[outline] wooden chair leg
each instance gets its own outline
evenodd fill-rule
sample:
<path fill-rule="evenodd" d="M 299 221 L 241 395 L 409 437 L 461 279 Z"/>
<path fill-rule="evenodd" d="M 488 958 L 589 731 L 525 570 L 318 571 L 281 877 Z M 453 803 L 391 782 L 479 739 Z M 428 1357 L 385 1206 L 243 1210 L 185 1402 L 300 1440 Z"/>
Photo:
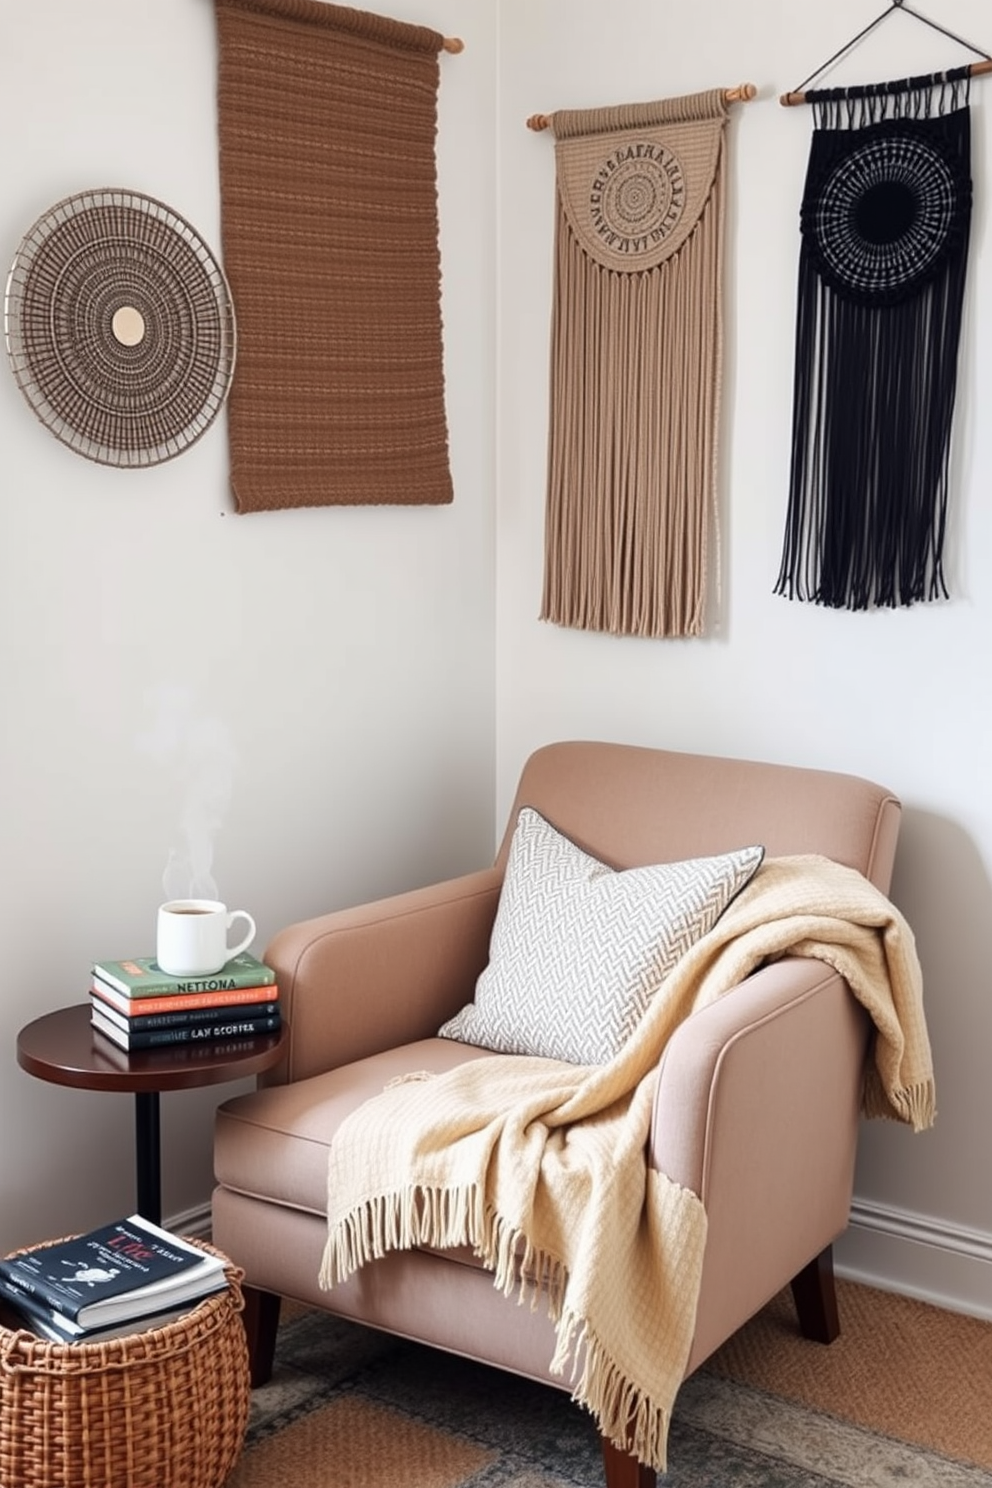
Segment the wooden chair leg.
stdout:
<path fill-rule="evenodd" d="M 792 1279 L 791 1286 L 802 1335 L 809 1340 L 829 1345 L 838 1337 L 840 1328 L 833 1264 L 832 1246 L 828 1246 Z"/>
<path fill-rule="evenodd" d="M 657 1480 L 655 1470 L 642 1463 L 629 1452 L 622 1451 L 603 1436 L 602 1443 L 606 1488 L 656 1488 Z"/>
<path fill-rule="evenodd" d="M 255 1388 L 266 1383 L 271 1378 L 279 1319 L 281 1299 L 279 1295 L 244 1285 L 242 1289 L 244 1298 L 244 1310 L 242 1315 L 248 1346 L 251 1387 Z"/>

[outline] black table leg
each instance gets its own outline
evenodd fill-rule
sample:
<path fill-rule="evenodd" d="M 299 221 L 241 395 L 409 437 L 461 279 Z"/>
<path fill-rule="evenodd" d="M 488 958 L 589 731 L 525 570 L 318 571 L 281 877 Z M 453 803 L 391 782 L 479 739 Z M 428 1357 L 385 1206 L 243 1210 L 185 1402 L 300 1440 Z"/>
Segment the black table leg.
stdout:
<path fill-rule="evenodd" d="M 135 1121 L 137 1212 L 154 1223 L 161 1224 L 160 1112 L 158 1092 L 135 1092 Z"/>

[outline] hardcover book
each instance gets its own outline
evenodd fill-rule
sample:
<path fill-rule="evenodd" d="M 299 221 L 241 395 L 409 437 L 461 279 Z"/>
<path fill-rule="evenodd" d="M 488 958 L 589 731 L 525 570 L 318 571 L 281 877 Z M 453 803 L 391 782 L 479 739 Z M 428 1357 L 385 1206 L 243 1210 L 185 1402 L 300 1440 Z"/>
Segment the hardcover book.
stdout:
<path fill-rule="evenodd" d="M 197 993 L 172 993 L 161 996 L 149 996 L 133 997 L 112 986 L 94 973 L 91 983 L 91 993 L 99 996 L 104 1004 L 108 1004 L 127 1017 L 146 1016 L 161 1013 L 174 1013 L 180 1017 L 188 1016 L 188 1011 L 225 1008 L 256 1003 L 276 1004 L 280 995 L 276 983 Z"/>
<path fill-rule="evenodd" d="M 174 977 L 161 970 L 154 958 L 140 957 L 118 961 L 99 961 L 94 964 L 92 973 L 113 988 L 130 997 L 141 997 L 191 993 L 195 994 L 274 985 L 275 972 L 248 952 L 242 952 L 231 960 L 218 972 L 202 977 Z"/>
<path fill-rule="evenodd" d="M 229 1022 L 239 1019 L 277 1016 L 280 1010 L 278 1000 L 265 1000 L 266 988 L 251 989 L 250 995 L 256 1000 L 241 1002 L 231 1001 L 232 994 L 218 994 L 221 1001 L 203 1007 L 192 1005 L 197 1000 L 193 994 L 179 998 L 180 1006 L 176 1006 L 177 998 L 165 999 L 166 1011 L 158 1011 L 160 999 L 137 999 L 133 1001 L 122 997 L 123 1008 L 112 1000 L 103 989 L 94 983 L 91 993 L 91 1006 L 126 1031 L 137 1032 L 149 1029 L 190 1026 L 214 1022 Z M 149 1005 L 156 1010 L 144 1011 Z"/>
<path fill-rule="evenodd" d="M 46 1340 L 59 1343 L 95 1343 L 128 1336 L 164 1326 L 184 1316 L 203 1300 L 200 1296 L 174 1306 L 103 1326 L 84 1328 L 63 1315 L 40 1305 L 25 1293 L 14 1302 L 11 1294 L 0 1287 L 0 1324 L 12 1330 L 25 1329 Z"/>
<path fill-rule="evenodd" d="M 137 1214 L 72 1239 L 37 1247 L 17 1255 L 0 1258 L 0 1287 L 15 1307 L 22 1304 L 37 1315 L 51 1314 L 82 1329 L 103 1327 L 166 1309 L 222 1289 L 226 1282 L 223 1259 L 198 1249 Z"/>
<path fill-rule="evenodd" d="M 126 1051 L 130 1051 L 198 1042 L 207 1044 L 222 1040 L 275 1032 L 282 1026 L 279 1012 L 256 1017 L 242 1017 L 239 1009 L 227 1019 L 215 1019 L 205 1023 L 188 1023 L 178 1026 L 134 1030 L 115 1022 L 91 1001 L 91 1025 Z"/>

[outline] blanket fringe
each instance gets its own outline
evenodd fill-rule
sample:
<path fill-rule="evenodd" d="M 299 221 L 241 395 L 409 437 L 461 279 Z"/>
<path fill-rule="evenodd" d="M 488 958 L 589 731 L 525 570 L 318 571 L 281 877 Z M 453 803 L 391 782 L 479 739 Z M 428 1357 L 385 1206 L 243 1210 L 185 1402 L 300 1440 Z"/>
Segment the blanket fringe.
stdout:
<path fill-rule="evenodd" d="M 870 1061 L 866 1068 L 863 1091 L 862 1110 L 866 1118 L 885 1118 L 899 1120 L 910 1125 L 916 1133 L 932 1127 L 936 1116 L 936 1097 L 934 1080 L 929 1079 L 904 1087 L 886 1091 L 874 1063 Z"/>
<path fill-rule="evenodd" d="M 559 1259 L 533 1246 L 518 1228 L 484 1205 L 480 1186 L 426 1187 L 369 1197 L 330 1229 L 318 1281 L 324 1291 L 340 1284 L 363 1265 L 390 1252 L 424 1245 L 444 1249 L 469 1243 L 494 1279 L 494 1286 L 509 1298 L 516 1289 L 520 1305 L 528 1301 L 532 1312 L 543 1298 L 556 1329 L 556 1345 L 549 1372 L 563 1376 L 571 1359 L 573 1383 L 582 1360 L 581 1375 L 572 1392 L 574 1400 L 592 1413 L 601 1431 L 621 1450 L 632 1451 L 639 1460 L 665 1472 L 668 1413 L 633 1385 L 592 1335 L 584 1319 L 564 1307 L 568 1271 Z"/>
<path fill-rule="evenodd" d="M 563 1374 L 571 1357 L 573 1381 L 578 1370 L 578 1358 L 582 1360 L 581 1376 L 572 1391 L 572 1398 L 592 1414 L 600 1431 L 619 1450 L 632 1453 L 642 1463 L 664 1474 L 667 1468 L 667 1439 L 670 1419 L 669 1412 L 639 1389 L 609 1356 L 581 1318 L 567 1311 L 561 1319 L 557 1331 L 555 1352 L 549 1367 L 553 1374 Z"/>
<path fill-rule="evenodd" d="M 543 1297 L 553 1323 L 559 1319 L 568 1275 L 560 1260 L 530 1243 L 520 1228 L 509 1223 L 484 1203 L 483 1190 L 477 1185 L 449 1187 L 419 1187 L 369 1197 L 330 1227 L 319 1277 L 320 1288 L 330 1291 L 367 1263 L 395 1250 L 407 1250 L 422 1246 L 443 1249 L 469 1244 L 494 1279 L 494 1286 L 509 1298 L 516 1289 L 519 1303 L 529 1302 L 532 1312 Z"/>
<path fill-rule="evenodd" d="M 450 1187 L 416 1187 L 393 1193 L 375 1195 L 362 1202 L 330 1228 L 318 1279 L 321 1289 L 330 1290 L 367 1263 L 395 1250 L 408 1250 L 423 1245 L 445 1249 L 468 1243 L 478 1250 L 484 1226 L 480 1190 L 477 1185 Z"/>
<path fill-rule="evenodd" d="M 485 1216 L 485 1235 L 476 1250 L 484 1266 L 494 1274 L 494 1286 L 509 1298 L 516 1289 L 519 1304 L 528 1303 L 531 1311 L 535 1311 L 540 1300 L 544 1300 L 552 1323 L 560 1318 L 567 1279 L 567 1273 L 561 1261 L 549 1253 L 534 1246 L 521 1231 L 490 1209 Z"/>

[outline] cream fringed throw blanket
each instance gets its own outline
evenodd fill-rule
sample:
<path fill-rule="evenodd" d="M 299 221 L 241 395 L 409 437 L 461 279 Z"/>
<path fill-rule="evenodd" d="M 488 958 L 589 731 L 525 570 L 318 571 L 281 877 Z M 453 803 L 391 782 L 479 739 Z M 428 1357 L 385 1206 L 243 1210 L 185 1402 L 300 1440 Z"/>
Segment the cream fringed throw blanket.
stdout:
<path fill-rule="evenodd" d="M 713 1001 L 767 960 L 793 953 L 822 959 L 843 975 L 872 1017 L 877 1032 L 863 1102 L 866 1115 L 893 1117 L 921 1130 L 934 1120 L 934 1085 L 913 933 L 894 906 L 859 874 L 819 857 L 769 859 L 711 932 L 675 967 L 639 1028 L 612 1064 L 591 1068 L 513 1055 L 472 1062 L 441 1076 L 395 1083 L 344 1121 L 332 1146 L 329 1169 L 329 1234 L 319 1282 L 329 1288 L 369 1260 L 393 1249 L 471 1244 L 504 1292 L 545 1298 L 558 1333 L 553 1370 L 571 1367 L 575 1398 L 593 1413 L 602 1431 L 620 1446 L 629 1445 L 639 1459 L 664 1472 L 669 1416 L 691 1346 L 707 1219 L 699 1199 L 647 1166 L 645 1154 L 660 1052 L 675 1028 L 691 1012 Z"/>

